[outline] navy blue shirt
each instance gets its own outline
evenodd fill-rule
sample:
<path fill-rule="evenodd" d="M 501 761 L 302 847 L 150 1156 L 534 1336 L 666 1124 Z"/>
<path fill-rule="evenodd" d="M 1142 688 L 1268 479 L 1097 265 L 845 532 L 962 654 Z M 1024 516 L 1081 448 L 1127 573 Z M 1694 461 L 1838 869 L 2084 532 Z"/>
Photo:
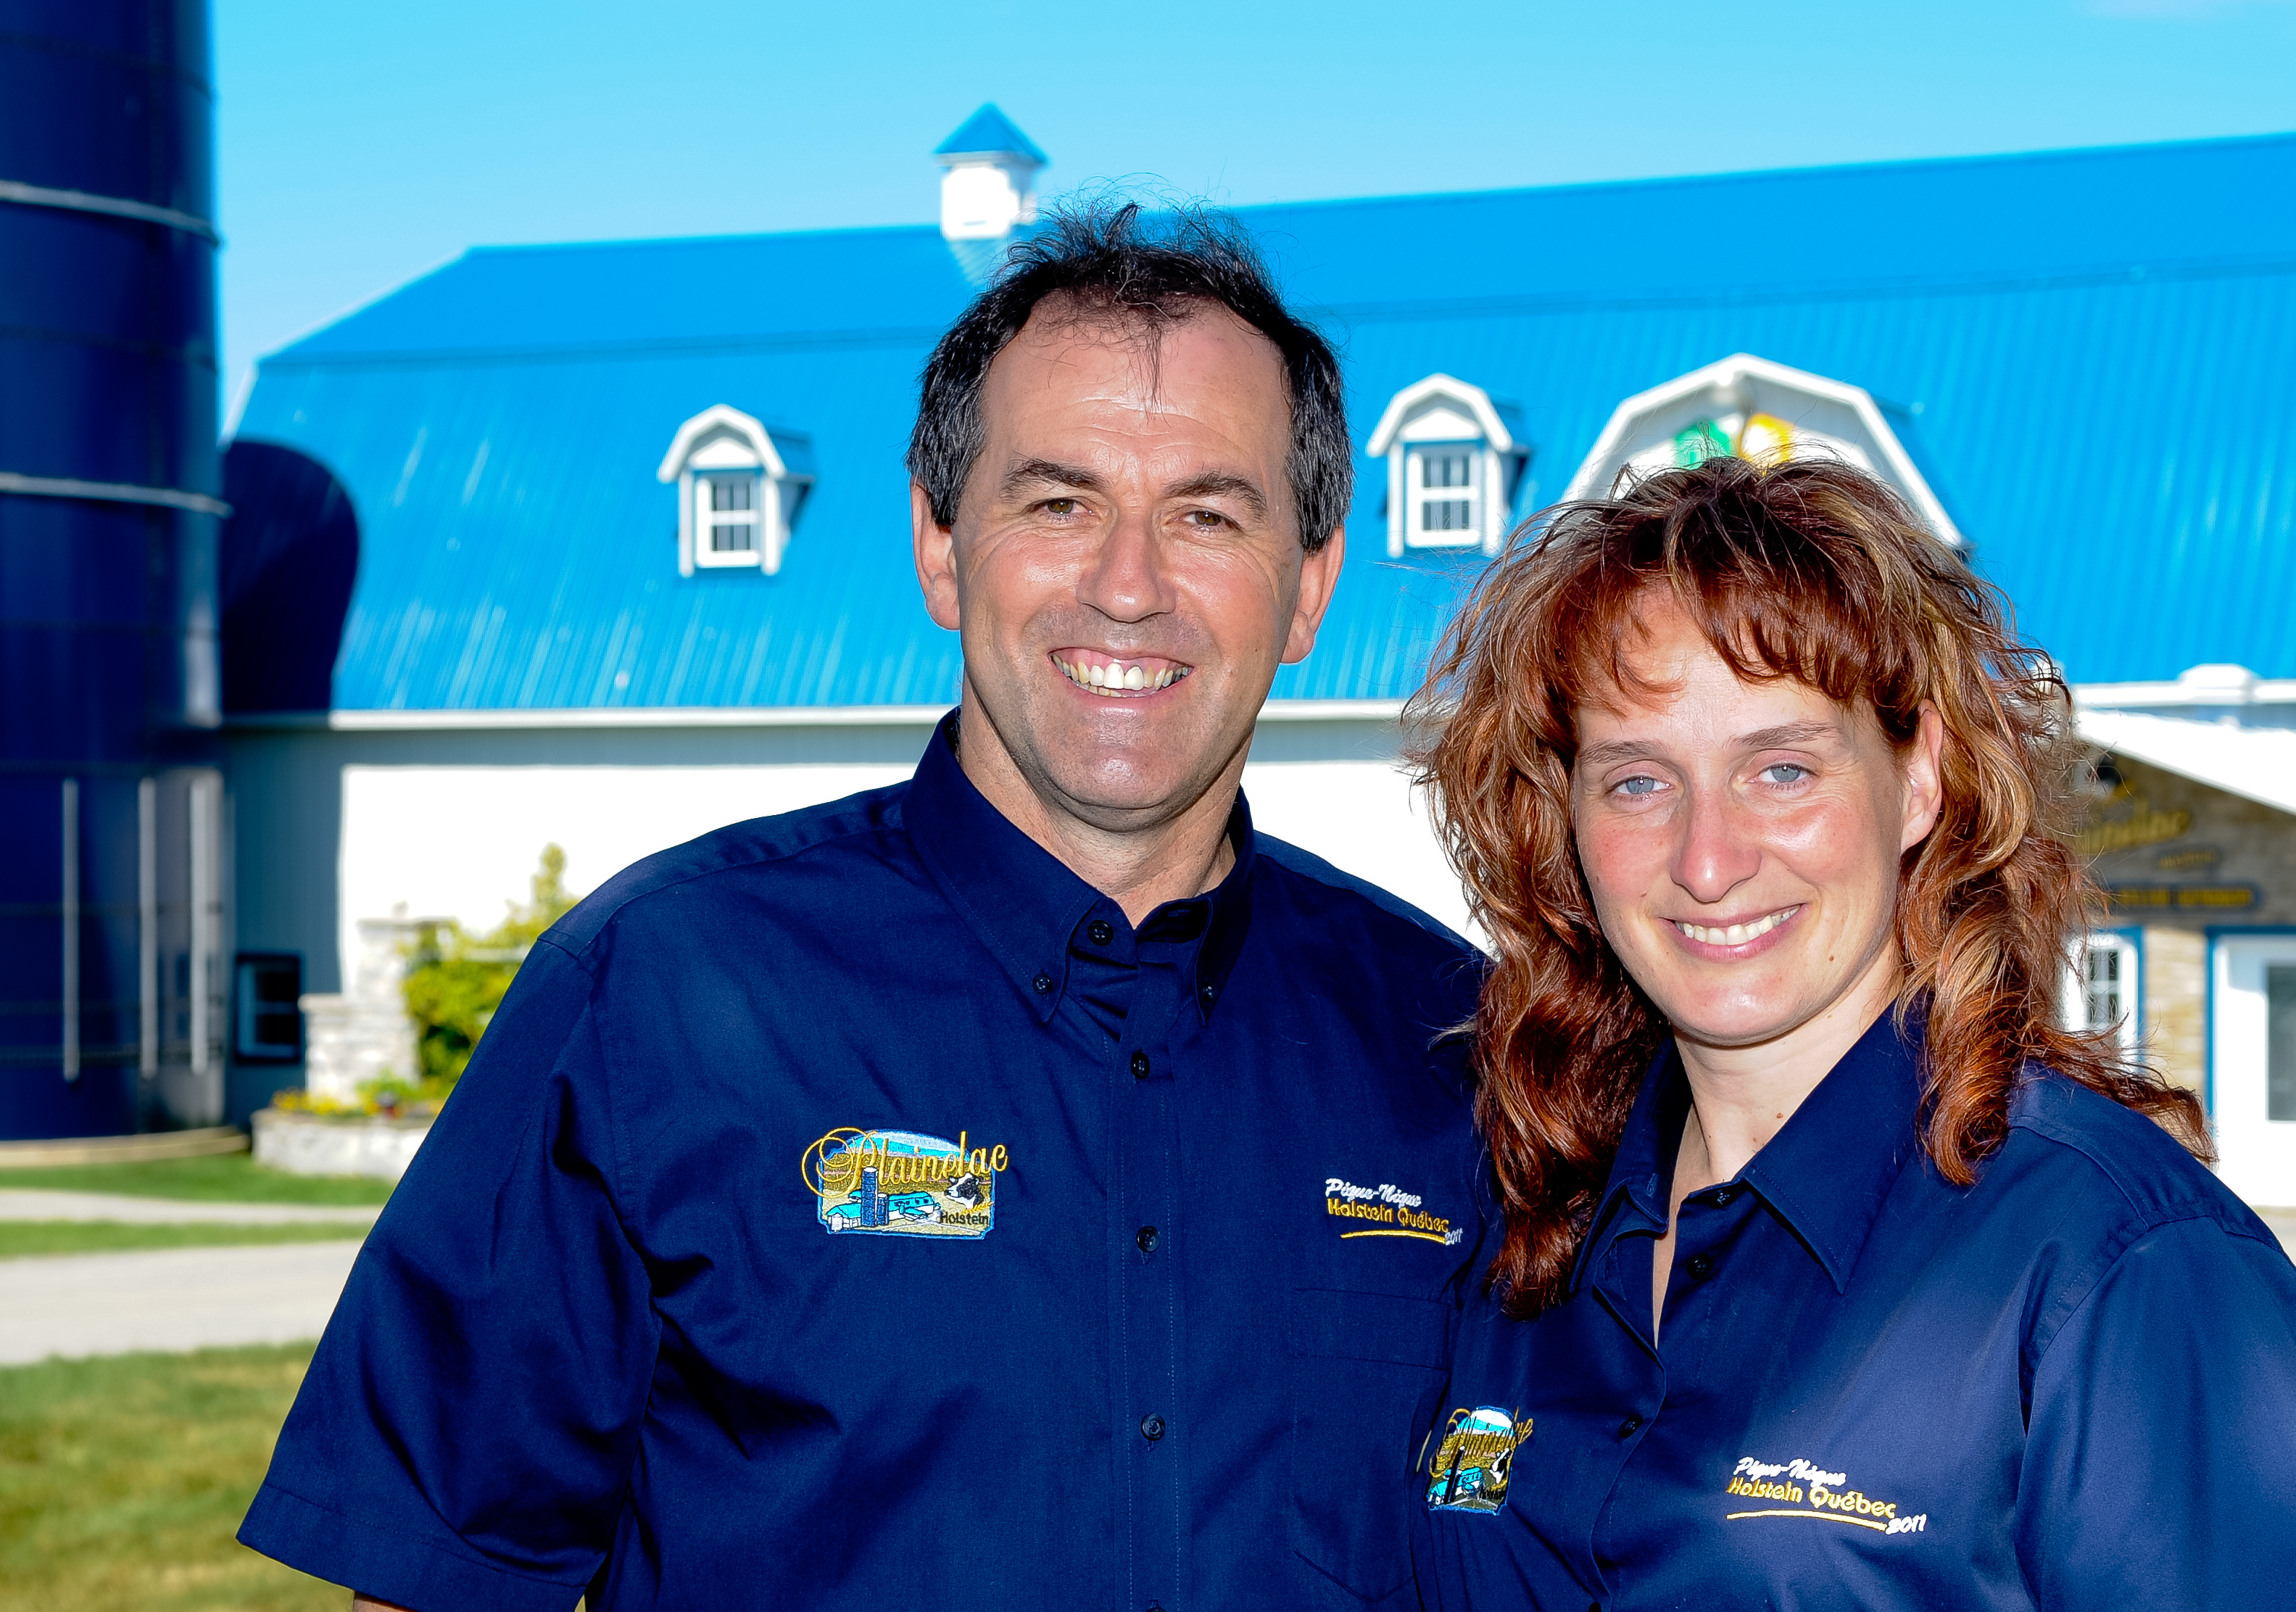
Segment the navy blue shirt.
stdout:
<path fill-rule="evenodd" d="M 1480 977 L 1476 953 L 1403 904 L 1232 818 L 1235 867 L 1208 896 L 1165 904 L 1138 926 L 1001 817 L 963 776 L 943 729 L 910 783 L 722 831 L 644 861 L 595 892 L 537 944 L 453 1098 L 359 1257 L 240 1537 L 295 1567 L 426 1612 L 475 1607 L 611 1608 L 882 1605 L 1199 1608 L 1387 1605 L 1412 1600 L 1408 1510 L 1395 1504 L 1439 1401 L 1459 1302 L 1482 1237 L 1463 1040 Z"/>
<path fill-rule="evenodd" d="M 1565 1301 L 1526 1324 L 1480 1307 L 1464 1324 L 1455 1378 L 1418 1476 L 1422 1572 L 1430 1606 L 1448 1609 L 1897 1608 L 2284 1608 L 2296 1604 L 2296 1272 L 2265 1226 L 2151 1121 L 2060 1077 L 2033 1070 L 2013 1100 L 2008 1138 L 1967 1190 L 1945 1183 L 1916 1147 L 1916 1056 L 1884 1015 L 1734 1180 L 1683 1203 L 1657 1346 L 1652 1345 L 1652 1267 L 1689 1093 L 1670 1050 L 1645 1080 Z"/>

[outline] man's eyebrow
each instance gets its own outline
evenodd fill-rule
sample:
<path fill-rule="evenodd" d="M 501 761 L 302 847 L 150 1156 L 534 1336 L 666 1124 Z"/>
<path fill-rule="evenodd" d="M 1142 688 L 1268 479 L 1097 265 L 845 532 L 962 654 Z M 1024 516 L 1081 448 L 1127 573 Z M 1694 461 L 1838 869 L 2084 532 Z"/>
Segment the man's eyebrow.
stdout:
<path fill-rule="evenodd" d="M 1255 518 L 1265 519 L 1267 514 L 1267 502 L 1260 489 L 1248 479 L 1227 473 L 1206 472 L 1177 483 L 1168 489 L 1167 497 L 1178 499 L 1232 498 L 1244 504 Z"/>
<path fill-rule="evenodd" d="M 1048 485 L 1075 489 L 1081 491 L 1100 491 L 1104 484 L 1096 473 L 1086 468 L 1032 457 L 1014 465 L 999 481 L 999 496 L 1011 499 L 1030 489 Z"/>

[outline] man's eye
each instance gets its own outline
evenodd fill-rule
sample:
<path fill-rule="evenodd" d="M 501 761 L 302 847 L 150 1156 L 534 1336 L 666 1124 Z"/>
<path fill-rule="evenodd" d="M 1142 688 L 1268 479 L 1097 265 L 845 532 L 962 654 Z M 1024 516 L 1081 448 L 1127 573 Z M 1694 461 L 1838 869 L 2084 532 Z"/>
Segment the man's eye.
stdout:
<path fill-rule="evenodd" d="M 1789 785 L 1798 783 L 1809 776 L 1809 769 L 1798 764 L 1791 763 L 1775 763 L 1762 769 L 1759 776 L 1764 781 L 1778 785 Z"/>
<path fill-rule="evenodd" d="M 1057 498 L 1044 501 L 1040 506 L 1045 513 L 1056 516 L 1065 516 L 1076 514 L 1079 506 L 1077 499 L 1067 498 Z"/>
<path fill-rule="evenodd" d="M 1200 509 L 1190 511 L 1184 518 L 1185 522 L 1208 529 L 1217 528 L 1228 524 L 1226 518 L 1215 511 Z"/>

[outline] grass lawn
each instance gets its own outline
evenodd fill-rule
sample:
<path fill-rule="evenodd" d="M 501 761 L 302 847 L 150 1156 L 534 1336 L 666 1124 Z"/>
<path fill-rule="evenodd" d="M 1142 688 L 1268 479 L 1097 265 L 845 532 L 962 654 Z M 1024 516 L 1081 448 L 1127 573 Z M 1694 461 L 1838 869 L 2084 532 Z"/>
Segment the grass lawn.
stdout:
<path fill-rule="evenodd" d="M 0 1170 L 0 1188 L 69 1189 L 176 1199 L 345 1205 L 381 1205 L 390 1197 L 392 1183 L 367 1178 L 303 1176 L 258 1165 L 247 1153 L 146 1162 Z"/>
<path fill-rule="evenodd" d="M 358 1240 L 364 1230 L 355 1223 L 334 1222 L 271 1224 L 95 1222 L 48 1221 L 0 1221 L 0 1260 L 27 1256 L 105 1253 L 135 1250 L 317 1241 Z"/>
<path fill-rule="evenodd" d="M 262 1478 L 276 1435 L 311 1355 L 311 1344 L 147 1354 L 0 1369 L 0 1604 L 19 1612 L 348 1612 L 348 1591 L 281 1566 L 239 1545 L 232 1536 Z"/>

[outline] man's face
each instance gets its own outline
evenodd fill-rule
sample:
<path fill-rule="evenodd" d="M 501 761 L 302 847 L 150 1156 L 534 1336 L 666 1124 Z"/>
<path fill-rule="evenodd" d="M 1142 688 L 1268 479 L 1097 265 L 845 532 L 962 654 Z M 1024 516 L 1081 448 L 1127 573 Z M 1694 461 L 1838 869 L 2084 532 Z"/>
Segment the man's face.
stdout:
<path fill-rule="evenodd" d="M 1085 317 L 1045 305 L 992 364 L 981 399 L 985 440 L 950 530 L 935 526 L 922 489 L 914 489 L 919 572 L 933 619 L 961 632 L 969 704 L 985 715 L 992 736 L 965 728 L 965 746 L 996 743 L 1046 808 L 1112 833 L 1151 827 L 1180 815 L 1240 765 L 1276 666 L 1308 654 L 1341 563 L 1338 534 L 1315 555 L 1304 554 L 1286 470 L 1291 417 L 1278 350 L 1225 309 L 1210 307 L 1151 338 L 1138 323 Z"/>

